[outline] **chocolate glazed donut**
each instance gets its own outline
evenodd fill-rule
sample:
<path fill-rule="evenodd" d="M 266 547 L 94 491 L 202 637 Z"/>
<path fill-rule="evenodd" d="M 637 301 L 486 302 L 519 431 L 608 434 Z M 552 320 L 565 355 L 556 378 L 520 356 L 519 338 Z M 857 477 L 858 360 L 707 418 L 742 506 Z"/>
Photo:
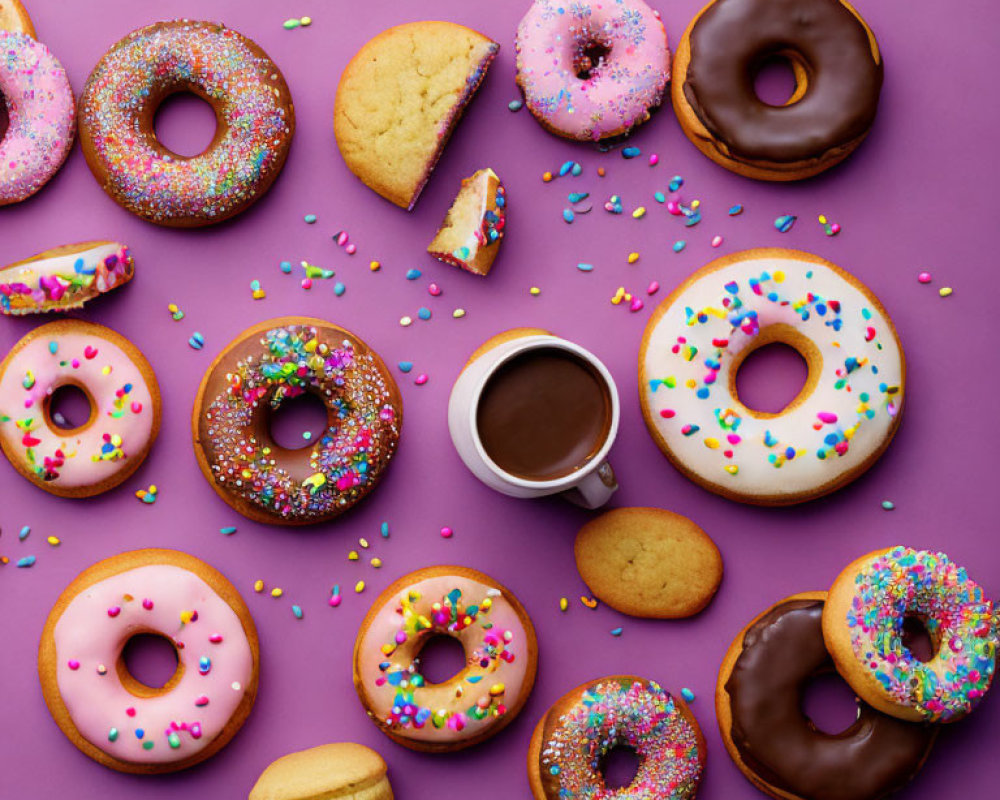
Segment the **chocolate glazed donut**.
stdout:
<path fill-rule="evenodd" d="M 883 79 L 883 66 L 875 37 L 856 11 L 843 0 L 715 0 L 694 18 L 678 48 L 674 68 L 673 101 L 685 133 L 707 156 L 730 170 L 752 177 L 770 180 L 795 180 L 817 174 L 842 160 L 861 143 L 874 121 Z M 788 61 L 796 78 L 796 90 L 785 104 L 777 107 L 763 102 L 755 93 L 754 80 L 762 65 L 775 58 Z"/>
<path fill-rule="evenodd" d="M 804 686 L 809 679 L 834 668 L 823 641 L 821 621 L 826 592 L 797 594 L 782 601 L 754 620 L 734 641 L 720 671 L 716 696 L 717 715 L 723 740 L 734 762 L 755 785 L 774 797 L 795 800 L 877 800 L 904 786 L 919 771 L 936 737 L 937 727 L 899 721 L 858 701 L 858 718 L 847 730 L 834 735 L 821 732 L 799 707 Z"/>

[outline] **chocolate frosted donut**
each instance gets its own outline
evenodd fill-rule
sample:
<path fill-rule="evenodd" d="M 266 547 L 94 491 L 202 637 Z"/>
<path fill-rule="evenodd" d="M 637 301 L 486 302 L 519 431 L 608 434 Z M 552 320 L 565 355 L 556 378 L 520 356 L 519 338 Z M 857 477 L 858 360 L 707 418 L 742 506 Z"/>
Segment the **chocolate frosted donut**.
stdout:
<path fill-rule="evenodd" d="M 356 336 L 332 323 L 310 318 L 289 317 L 270 320 L 246 330 L 216 358 L 203 379 L 194 406 L 193 429 L 196 454 L 203 473 L 223 499 L 243 515 L 262 522 L 291 525 L 308 524 L 332 519 L 357 503 L 375 487 L 395 453 L 402 421 L 402 402 L 396 384 L 381 358 Z M 327 408 L 327 427 L 310 446 L 298 449 L 282 448 L 270 434 L 271 417 L 284 401 L 307 393 L 318 396 Z"/>
<path fill-rule="evenodd" d="M 799 707 L 803 689 L 808 679 L 834 669 L 824 643 L 821 621 L 826 592 L 797 594 L 782 601 L 757 618 L 736 637 L 721 668 L 716 691 L 716 709 L 723 741 L 735 763 L 756 786 L 774 797 L 816 800 L 876 800 L 902 787 L 919 771 L 936 737 L 936 727 L 903 722 L 883 714 L 858 700 L 858 719 L 844 731 L 835 735 L 821 732 Z"/>
<path fill-rule="evenodd" d="M 716 0 L 698 14 L 685 33 L 676 55 L 671 95 L 684 132 L 710 159 L 739 174 L 766 180 L 794 180 L 817 174 L 842 160 L 861 143 L 874 121 L 883 78 L 883 66 L 875 37 L 856 11 L 843 0 Z M 796 78 L 796 90 L 783 106 L 768 105 L 757 96 L 753 82 L 762 65 L 775 58 L 788 61 Z"/>

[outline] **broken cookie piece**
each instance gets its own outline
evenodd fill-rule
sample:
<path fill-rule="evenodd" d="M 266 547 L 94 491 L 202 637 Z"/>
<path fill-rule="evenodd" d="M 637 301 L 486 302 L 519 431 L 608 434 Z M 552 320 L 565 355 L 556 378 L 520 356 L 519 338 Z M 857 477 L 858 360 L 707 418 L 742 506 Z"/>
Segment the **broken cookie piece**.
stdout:
<path fill-rule="evenodd" d="M 465 179 L 438 232 L 428 247 L 428 252 L 439 260 L 484 277 L 489 271 L 499 251 L 504 234 L 506 219 L 506 195 L 504 187 L 496 173 L 490 168 L 484 168 Z"/>

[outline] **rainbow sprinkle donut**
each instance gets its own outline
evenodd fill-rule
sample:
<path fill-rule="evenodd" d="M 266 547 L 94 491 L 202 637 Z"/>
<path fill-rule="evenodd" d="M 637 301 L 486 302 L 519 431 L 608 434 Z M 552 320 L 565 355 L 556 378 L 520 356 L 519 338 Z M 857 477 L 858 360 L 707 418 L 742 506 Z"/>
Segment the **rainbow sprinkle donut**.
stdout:
<path fill-rule="evenodd" d="M 16 203 L 31 197 L 47 183 L 60 168 L 71 150 L 75 133 L 75 98 L 64 68 L 45 46 L 24 33 L 0 31 L 0 91 L 6 103 L 8 114 L 8 127 L 0 142 L 0 206 Z"/>
<path fill-rule="evenodd" d="M 625 134 L 650 118 L 650 111 L 661 104 L 670 74 L 670 56 L 665 29 L 659 15 L 642 0 L 606 0 L 602 2 L 569 2 L 565 0 L 536 0 L 520 22 L 516 35 L 517 79 L 529 110 L 545 129 L 567 138 L 596 141 Z"/>
<path fill-rule="evenodd" d="M 892 321 L 874 294 L 852 275 L 816 255 L 779 248 L 764 248 L 740 252 L 717 259 L 694 273 L 661 303 L 647 325 L 639 355 L 639 392 L 646 425 L 657 444 L 680 471 L 709 490 L 738 501 L 764 505 L 782 505 L 804 501 L 834 491 L 863 473 L 887 448 L 898 427 L 904 394 L 905 360 Z M 789 345 L 801 355 L 809 368 L 806 382 L 796 398 L 777 414 L 750 409 L 739 398 L 735 378 L 744 359 L 758 348 L 775 342 Z"/>
<path fill-rule="evenodd" d="M 217 223 L 245 210 L 269 188 L 284 164 L 294 131 L 294 111 L 289 90 L 279 69 L 258 45 L 235 31 L 216 23 L 179 20 L 157 23 L 130 33 L 106 53 L 89 77 L 81 99 L 80 120 L 81 143 L 90 168 L 106 192 L 124 208 L 152 222 L 177 228 Z M 157 141 L 153 128 L 154 115 L 162 100 L 175 92 L 191 92 L 203 98 L 213 107 L 218 122 L 215 137 L 205 152 L 190 158 L 174 154 Z"/>
<path fill-rule="evenodd" d="M 271 320 L 248 329 L 223 350 L 206 372 L 195 402 L 193 420 L 195 450 L 204 475 L 225 501 L 249 518 L 274 524 L 308 524 L 332 519 L 357 503 L 378 484 L 395 453 L 402 421 L 402 401 L 393 378 L 379 356 L 351 332 L 319 319 L 289 317 Z M 282 448 L 269 433 L 272 415 L 285 401 L 308 393 L 320 398 L 327 410 L 327 427 L 311 446 L 297 449 Z"/>
<path fill-rule="evenodd" d="M 886 713 L 912 721 L 953 722 L 972 712 L 987 691 L 995 673 L 1000 636 L 1000 616 L 979 585 L 969 579 L 965 569 L 954 564 L 945 554 L 899 546 L 862 556 L 846 568 L 835 581 L 823 614 L 823 635 L 837 668 L 862 699 Z M 903 639 L 904 621 L 909 616 L 923 621 L 935 651 L 929 662 L 922 662 L 908 649 Z"/>
<path fill-rule="evenodd" d="M 682 700 L 677 699 L 653 681 L 631 676 L 610 676 L 578 687 L 559 699 L 537 725 L 529 748 L 528 763 L 529 780 L 535 800 L 600 800 L 613 797 L 619 800 L 688 800 L 696 795 L 706 755 L 706 746 L 697 722 Z M 602 773 L 603 762 L 610 751 L 619 745 L 633 748 L 641 762 L 633 781 L 628 787 L 613 792 L 606 787 Z"/>

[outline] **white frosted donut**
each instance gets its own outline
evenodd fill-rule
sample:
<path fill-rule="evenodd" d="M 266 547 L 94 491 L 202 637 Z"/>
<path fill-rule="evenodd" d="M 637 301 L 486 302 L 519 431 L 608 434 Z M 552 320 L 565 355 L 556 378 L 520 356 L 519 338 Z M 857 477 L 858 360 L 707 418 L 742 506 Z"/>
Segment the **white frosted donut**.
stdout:
<path fill-rule="evenodd" d="M 685 475 L 714 492 L 742 502 L 773 505 L 796 503 L 834 491 L 860 475 L 885 449 L 898 427 L 904 392 L 905 360 L 892 321 L 878 299 L 854 277 L 819 256 L 792 250 L 768 248 L 740 252 L 715 260 L 696 272 L 659 305 L 648 324 L 639 354 L 640 398 L 646 423 L 656 443 Z M 753 351 L 775 341 L 796 348 L 808 365 L 807 381 L 797 397 L 776 415 L 749 409 L 737 396 L 735 380 L 741 362 Z"/>

